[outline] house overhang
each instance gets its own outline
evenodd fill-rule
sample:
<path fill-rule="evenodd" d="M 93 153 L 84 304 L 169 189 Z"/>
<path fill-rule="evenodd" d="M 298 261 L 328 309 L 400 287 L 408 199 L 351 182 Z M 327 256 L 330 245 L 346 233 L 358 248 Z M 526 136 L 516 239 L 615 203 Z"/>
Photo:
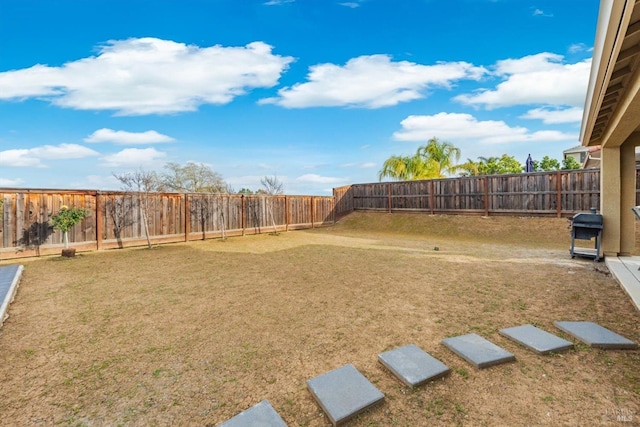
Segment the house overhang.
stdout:
<path fill-rule="evenodd" d="M 640 129 L 640 0 L 601 0 L 597 26 L 591 72 L 581 127 L 580 138 L 582 145 L 589 146 L 601 145 L 605 148 L 619 146 L 634 132 Z"/>

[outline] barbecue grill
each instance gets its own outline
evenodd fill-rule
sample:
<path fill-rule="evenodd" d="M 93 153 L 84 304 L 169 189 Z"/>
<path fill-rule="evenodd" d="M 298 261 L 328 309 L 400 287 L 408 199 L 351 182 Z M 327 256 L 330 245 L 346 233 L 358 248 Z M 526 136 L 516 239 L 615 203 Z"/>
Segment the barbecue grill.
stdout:
<path fill-rule="evenodd" d="M 592 208 L 590 213 L 585 212 L 579 213 L 570 218 L 571 226 L 571 250 L 570 248 L 571 257 L 579 256 L 593 258 L 598 262 L 600 259 L 600 249 L 603 225 L 603 218 L 601 214 L 596 213 L 596 209 Z M 590 240 L 595 238 L 595 251 L 587 248 L 576 248 L 575 243 L 575 239 L 584 240 Z"/>

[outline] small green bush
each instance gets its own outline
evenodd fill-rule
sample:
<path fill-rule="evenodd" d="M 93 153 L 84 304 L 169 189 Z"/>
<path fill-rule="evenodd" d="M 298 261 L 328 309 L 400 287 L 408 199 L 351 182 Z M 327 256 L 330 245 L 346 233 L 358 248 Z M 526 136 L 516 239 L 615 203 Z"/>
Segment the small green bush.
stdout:
<path fill-rule="evenodd" d="M 63 205 L 57 213 L 51 216 L 50 223 L 54 229 L 57 229 L 63 232 L 64 247 L 68 249 L 68 231 L 80 222 L 86 217 L 90 215 L 90 211 L 82 208 L 68 207 Z"/>

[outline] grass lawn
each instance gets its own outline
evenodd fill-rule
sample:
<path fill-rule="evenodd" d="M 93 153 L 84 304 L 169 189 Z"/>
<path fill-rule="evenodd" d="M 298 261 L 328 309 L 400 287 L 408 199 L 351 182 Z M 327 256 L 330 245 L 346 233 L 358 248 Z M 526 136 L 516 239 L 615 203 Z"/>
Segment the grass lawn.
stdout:
<path fill-rule="evenodd" d="M 499 329 L 529 323 L 566 338 L 552 323 L 556 320 L 590 320 L 640 343 L 640 314 L 601 263 L 569 257 L 569 238 L 566 219 L 369 214 L 357 213 L 344 218 L 332 228 L 166 245 L 147 249 L 129 249 L 80 254 L 73 259 L 54 257 L 24 260 L 25 271 L 8 319 L 0 331 L 0 410 L 3 425 L 216 425 L 266 398 L 290 426 L 326 426 L 330 424 L 306 388 L 306 380 L 351 362 L 386 395 L 385 402 L 348 423 L 353 426 L 495 425 L 596 425 L 622 414 L 640 420 L 640 351 L 598 350 L 580 344 L 564 354 L 539 356 L 497 334 Z M 377 353 L 410 343 L 418 345 L 451 367 L 452 375 L 415 389 L 404 386 L 377 362 Z M 440 344 L 442 338 L 475 332 L 514 353 L 518 361 L 478 371 Z"/>

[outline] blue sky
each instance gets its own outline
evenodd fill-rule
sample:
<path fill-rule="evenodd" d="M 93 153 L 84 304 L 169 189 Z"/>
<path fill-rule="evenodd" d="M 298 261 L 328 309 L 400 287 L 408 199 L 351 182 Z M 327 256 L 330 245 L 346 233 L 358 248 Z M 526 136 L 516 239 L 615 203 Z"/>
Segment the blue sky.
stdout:
<path fill-rule="evenodd" d="M 259 189 L 261 177 L 277 175 L 288 194 L 331 194 L 331 188 L 357 182 L 375 182 L 383 161 L 391 155 L 411 154 L 433 136 L 461 148 L 462 160 L 509 154 L 524 162 L 529 152 L 535 160 L 547 155 L 561 160 L 563 150 L 579 144 L 578 134 L 589 74 L 599 1 L 593 0 L 19 0 L 0 1 L 0 187 L 108 189 L 121 188 L 112 175 L 140 169 L 162 171 L 166 162 L 202 162 L 217 172 L 235 189 Z"/>

